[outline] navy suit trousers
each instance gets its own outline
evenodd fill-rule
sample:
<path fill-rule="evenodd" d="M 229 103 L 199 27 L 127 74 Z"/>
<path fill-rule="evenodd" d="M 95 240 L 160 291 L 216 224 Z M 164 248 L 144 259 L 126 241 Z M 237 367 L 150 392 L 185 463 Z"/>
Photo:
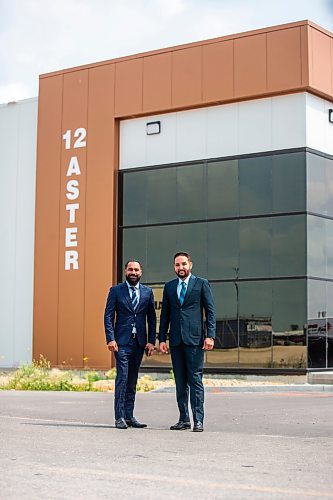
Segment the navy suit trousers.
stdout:
<path fill-rule="evenodd" d="M 131 338 L 126 346 L 118 346 L 118 352 L 115 352 L 116 366 L 117 372 L 115 384 L 114 406 L 115 410 L 115 419 L 124 418 L 127 420 L 132 419 L 134 407 L 138 374 L 144 351 L 144 347 L 139 345 L 136 339 Z"/>
<path fill-rule="evenodd" d="M 188 397 L 190 391 L 190 401 L 194 422 L 203 422 L 204 418 L 204 389 L 202 381 L 203 372 L 204 352 L 201 346 L 194 346 L 182 344 L 170 347 L 173 369 L 175 377 L 177 402 L 180 415 L 179 419 L 183 421 L 190 421 L 188 405 Z"/>

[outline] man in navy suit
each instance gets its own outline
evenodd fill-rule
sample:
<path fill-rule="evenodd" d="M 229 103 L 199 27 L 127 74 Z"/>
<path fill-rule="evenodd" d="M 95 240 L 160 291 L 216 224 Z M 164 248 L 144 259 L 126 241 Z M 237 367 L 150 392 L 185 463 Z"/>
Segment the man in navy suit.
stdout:
<path fill-rule="evenodd" d="M 191 274 L 192 264 L 190 256 L 187 252 L 177 252 L 174 257 L 174 270 L 178 277 L 165 285 L 163 294 L 159 336 L 160 348 L 161 353 L 167 353 L 166 337 L 169 329 L 169 342 L 176 387 L 176 394 L 179 411 L 179 421 L 170 427 L 171 430 L 183 430 L 191 428 L 188 405 L 188 397 L 190 391 L 190 400 L 194 423 L 193 432 L 202 432 L 204 417 L 204 389 L 202 381 L 203 372 L 204 350 L 212 350 L 214 346 L 214 340 L 216 331 L 215 308 L 210 286 L 207 280 Z M 206 320 L 206 326 L 204 322 L 204 312 Z"/>
<path fill-rule="evenodd" d="M 105 309 L 104 321 L 107 347 L 115 355 L 117 372 L 115 384 L 115 390 L 114 403 L 116 428 L 123 429 L 130 427 L 141 428 L 147 426 L 137 421 L 133 414 L 138 374 L 145 348 L 148 356 L 153 354 L 156 336 L 156 317 L 153 293 L 152 289 L 139 283 L 142 273 L 142 265 L 137 261 L 128 261 L 125 266 L 126 281 L 110 288 Z M 148 339 L 146 325 L 148 323 Z"/>

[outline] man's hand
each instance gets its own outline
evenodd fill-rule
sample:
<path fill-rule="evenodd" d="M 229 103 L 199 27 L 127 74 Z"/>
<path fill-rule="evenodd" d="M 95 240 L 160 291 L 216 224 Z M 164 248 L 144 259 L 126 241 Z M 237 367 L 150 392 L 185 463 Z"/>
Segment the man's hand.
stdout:
<path fill-rule="evenodd" d="M 154 344 L 150 343 L 147 343 L 145 347 L 146 353 L 146 354 L 148 357 L 152 355 L 154 352 L 154 348 L 155 348 Z"/>
<path fill-rule="evenodd" d="M 118 346 L 116 341 L 110 341 L 107 345 L 109 351 L 114 352 L 118 352 Z"/>
<path fill-rule="evenodd" d="M 212 350 L 214 347 L 214 339 L 207 337 L 204 339 L 204 343 L 203 348 L 205 350 Z"/>
<path fill-rule="evenodd" d="M 168 351 L 166 342 L 160 342 L 159 347 L 159 351 L 164 354 L 168 354 Z"/>

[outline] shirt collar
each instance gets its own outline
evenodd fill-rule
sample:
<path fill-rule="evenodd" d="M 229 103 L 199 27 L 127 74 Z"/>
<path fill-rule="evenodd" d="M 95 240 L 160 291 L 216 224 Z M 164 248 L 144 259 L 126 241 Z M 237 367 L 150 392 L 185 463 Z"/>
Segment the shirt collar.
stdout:
<path fill-rule="evenodd" d="M 126 279 L 126 283 L 128 287 L 129 290 L 130 288 L 131 290 L 132 286 L 138 290 L 139 290 L 139 286 L 140 284 L 139 282 L 135 285 L 130 285 Z"/>
<path fill-rule="evenodd" d="M 180 280 L 182 279 L 178 278 L 178 285 L 181 285 L 182 282 L 185 282 L 187 287 L 189 282 L 189 281 L 191 277 L 191 272 L 188 277 L 184 280 Z"/>

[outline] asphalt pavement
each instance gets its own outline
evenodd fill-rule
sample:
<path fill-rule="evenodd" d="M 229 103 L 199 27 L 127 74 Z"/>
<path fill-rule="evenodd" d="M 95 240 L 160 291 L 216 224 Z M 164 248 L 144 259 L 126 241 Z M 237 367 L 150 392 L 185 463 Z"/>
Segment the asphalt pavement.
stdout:
<path fill-rule="evenodd" d="M 136 417 L 149 425 L 146 429 L 114 429 L 113 393 L 35 392 L 0 391 L 0 499 L 128 499 L 280 499 L 333 498 L 333 392 L 303 391 L 301 387 L 299 391 L 249 392 L 207 392 L 205 430 L 202 434 L 189 431 L 170 431 L 169 426 L 177 421 L 178 417 L 174 393 L 145 393 L 137 395 Z"/>

